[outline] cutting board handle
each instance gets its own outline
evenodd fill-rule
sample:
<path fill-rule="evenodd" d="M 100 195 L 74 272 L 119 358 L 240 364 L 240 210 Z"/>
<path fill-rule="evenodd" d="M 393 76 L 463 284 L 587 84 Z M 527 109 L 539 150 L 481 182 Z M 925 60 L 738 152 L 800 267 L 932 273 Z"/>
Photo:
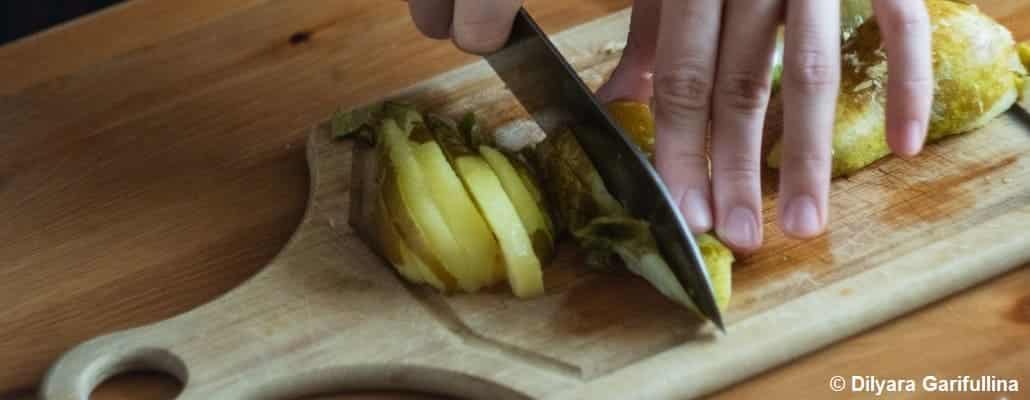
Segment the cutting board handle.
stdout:
<path fill-rule="evenodd" d="M 243 399 L 269 400 L 347 391 L 375 389 L 408 390 L 467 398 L 488 398 L 502 400 L 527 400 L 532 396 L 489 378 L 498 362 L 488 360 L 469 370 L 468 365 L 441 363 L 436 359 L 421 360 L 416 357 L 403 362 L 385 360 L 349 361 L 326 359 L 319 360 L 312 356 L 312 348 L 295 350 L 303 362 L 293 368 L 264 368 L 260 362 L 242 365 L 227 361 L 215 353 L 214 358 L 198 358 L 188 341 L 190 322 L 179 317 L 143 327 L 102 336 L 81 344 L 66 353 L 48 372 L 40 388 L 40 398 L 44 400 L 88 400 L 93 389 L 107 378 L 123 372 L 144 370 L 161 371 L 175 376 L 184 386 L 176 400 Z M 461 344 L 446 341 L 436 349 L 448 360 L 461 359 L 474 360 L 484 355 Z M 351 344 L 341 346 L 340 337 L 333 341 L 335 351 L 360 353 L 366 344 L 356 336 L 343 341 Z M 222 332 L 229 337 L 239 332 Z M 243 351 L 252 357 L 253 351 Z"/>
<path fill-rule="evenodd" d="M 451 322 L 441 321 L 417 289 L 404 285 L 392 269 L 362 242 L 348 224 L 348 193 L 355 189 L 351 181 L 320 172 L 351 169 L 351 144 L 332 142 L 326 125 L 312 132 L 308 150 L 312 190 L 306 215 L 285 248 L 261 272 L 220 298 L 179 316 L 156 323 L 95 338 L 70 349 L 49 370 L 40 388 L 41 400 L 87 400 L 93 389 L 107 378 L 126 371 L 153 370 L 172 374 L 184 384 L 178 400 L 237 399 L 270 399 L 311 395 L 344 390 L 377 389 L 405 389 L 470 398 L 527 399 L 526 390 L 556 380 L 567 384 L 567 378 L 548 373 L 491 346 L 471 346 L 466 342 L 479 340 Z M 498 385 L 497 374 L 525 377 Z"/>
<path fill-rule="evenodd" d="M 77 346 L 65 354 L 48 372 L 41 386 L 40 395 L 43 399 L 87 400 L 93 389 L 107 378 L 128 371 L 151 370 L 169 373 L 174 376 L 181 382 L 187 382 L 187 367 L 183 360 L 173 352 L 167 335 L 154 330 L 155 324 L 98 337 Z"/>

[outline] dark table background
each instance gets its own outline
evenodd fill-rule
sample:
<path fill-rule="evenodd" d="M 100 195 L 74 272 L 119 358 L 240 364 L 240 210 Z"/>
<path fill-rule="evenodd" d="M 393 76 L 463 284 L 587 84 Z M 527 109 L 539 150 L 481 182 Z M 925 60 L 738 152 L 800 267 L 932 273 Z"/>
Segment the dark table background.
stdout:
<path fill-rule="evenodd" d="M 121 2 L 123 0 L 0 0 L 0 45 L 80 16 Z"/>

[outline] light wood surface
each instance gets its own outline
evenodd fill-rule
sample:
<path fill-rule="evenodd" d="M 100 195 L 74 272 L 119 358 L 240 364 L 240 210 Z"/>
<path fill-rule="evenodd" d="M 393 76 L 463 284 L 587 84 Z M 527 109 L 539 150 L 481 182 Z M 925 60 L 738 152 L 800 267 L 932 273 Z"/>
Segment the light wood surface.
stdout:
<path fill-rule="evenodd" d="M 351 2 L 334 17 L 310 10 L 339 10 L 326 2 L 264 2 L 233 9 L 220 3 L 226 15 L 178 32 L 153 33 L 153 43 L 125 42 L 100 49 L 116 56 L 85 62 L 72 72 L 39 72 L 0 103 L 0 119 L 17 134 L 1 145 L 0 192 L 4 220 L 12 222 L 0 248 L 13 262 L 2 266 L 3 304 L 15 305 L 0 313 L 0 354 L 16 366 L 0 372 L 4 390 L 30 385 L 57 354 L 78 342 L 98 334 L 170 316 L 221 293 L 253 272 L 275 253 L 295 227 L 306 188 L 306 172 L 300 154 L 303 127 L 324 118 L 336 104 L 359 104 L 471 59 L 456 56 L 444 45 L 418 41 L 396 6 L 370 7 Z M 998 309 L 987 315 L 962 315 L 960 333 L 940 332 L 933 308 L 907 325 L 908 336 L 875 332 L 820 354 L 840 354 L 821 364 L 809 358 L 788 369 L 757 379 L 754 387 L 777 387 L 775 376 L 803 368 L 797 393 L 825 388 L 824 381 L 857 352 L 877 360 L 893 360 L 893 343 L 930 336 L 938 343 L 982 343 L 983 347 L 951 345 L 940 357 L 942 365 L 982 365 L 1002 376 L 1024 371 L 1014 360 L 1027 359 L 1014 344 L 1027 339 L 1019 301 L 1027 296 L 1023 271 L 992 284 L 991 300 L 956 300 L 975 309 Z M 529 4 L 550 28 L 607 13 L 625 4 L 586 2 L 558 9 L 548 4 Z M 37 56 L 58 45 L 52 32 L 0 49 L 0 56 L 11 49 L 38 47 Z M 334 19 L 305 42 L 290 47 L 288 37 L 321 19 Z M 910 358 L 898 357 L 899 374 L 926 375 L 928 368 Z M 742 281 L 786 272 L 774 267 L 738 269 Z M 968 200 L 979 209 L 984 182 L 950 182 L 975 196 Z M 992 2 L 989 11 L 1026 15 L 1028 10 L 1012 3 Z M 366 63 L 346 58 L 343 51 L 382 50 Z M 404 40 L 357 35 L 375 28 Z M 851 344 L 867 336 L 878 337 L 879 351 L 870 351 L 869 343 Z M 138 0 L 141 16 L 163 3 Z M 400 62 L 417 53 L 426 63 Z M 1008 334 L 983 335 L 982 326 Z M 1011 166 L 984 173 L 1011 173 Z M 911 191 L 901 190 L 902 196 L 920 198 Z M 990 352 L 991 347 L 1016 350 Z M 945 214 L 957 211 L 942 205 Z M 764 307 L 745 302 L 743 307 Z"/>

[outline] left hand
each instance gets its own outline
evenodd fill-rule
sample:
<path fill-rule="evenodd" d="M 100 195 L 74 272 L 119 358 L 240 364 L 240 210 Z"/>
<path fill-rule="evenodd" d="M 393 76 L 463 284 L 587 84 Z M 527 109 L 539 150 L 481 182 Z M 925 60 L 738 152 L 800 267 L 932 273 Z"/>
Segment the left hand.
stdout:
<path fill-rule="evenodd" d="M 693 231 L 704 232 L 714 228 L 720 238 L 737 252 L 751 252 L 761 247 L 763 223 L 760 184 L 762 131 L 770 92 L 770 79 L 776 31 L 783 20 L 786 27 L 782 97 L 784 104 L 783 166 L 780 170 L 779 217 L 784 234 L 806 239 L 823 233 L 827 223 L 832 139 L 840 73 L 840 2 L 836 0 L 635 0 L 626 50 L 611 78 L 597 93 L 603 102 L 624 99 L 647 102 L 654 96 L 656 125 L 656 166 Z M 927 128 L 933 89 L 929 18 L 923 1 L 897 0 L 872 0 L 889 58 L 887 138 L 893 152 L 906 157 L 920 152 Z"/>

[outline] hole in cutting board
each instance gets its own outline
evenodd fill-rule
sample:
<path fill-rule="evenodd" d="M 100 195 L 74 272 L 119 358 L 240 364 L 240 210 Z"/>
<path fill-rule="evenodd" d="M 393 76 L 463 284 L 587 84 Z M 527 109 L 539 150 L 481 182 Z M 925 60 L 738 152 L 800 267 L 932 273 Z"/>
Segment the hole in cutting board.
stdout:
<path fill-rule="evenodd" d="M 105 380 L 91 393 L 89 400 L 153 399 L 158 400 L 174 400 L 183 389 L 183 383 L 176 377 L 168 373 L 149 370 L 145 371 L 133 371 L 121 373 Z"/>
<path fill-rule="evenodd" d="M 87 361 L 75 378 L 77 391 L 82 395 L 89 391 L 91 399 L 124 399 L 128 398 L 165 399 L 174 399 L 179 395 L 188 379 L 187 367 L 178 356 L 165 349 L 150 347 L 134 348 L 123 346 L 120 351 L 100 356 Z"/>

